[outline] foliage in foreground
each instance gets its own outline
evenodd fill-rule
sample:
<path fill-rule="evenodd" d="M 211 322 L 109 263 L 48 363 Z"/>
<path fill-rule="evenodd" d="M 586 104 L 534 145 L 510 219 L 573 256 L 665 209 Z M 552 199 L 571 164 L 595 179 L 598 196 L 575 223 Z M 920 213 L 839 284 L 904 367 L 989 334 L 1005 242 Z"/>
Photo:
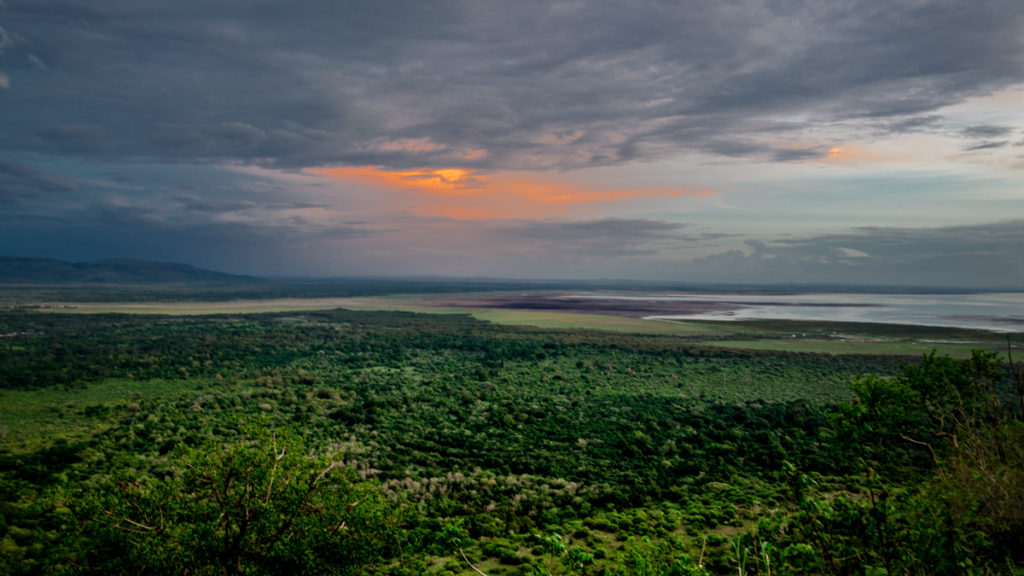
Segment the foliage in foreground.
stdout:
<path fill-rule="evenodd" d="M 79 504 L 78 517 L 86 519 L 82 534 L 90 544 L 85 561 L 89 572 L 112 574 L 353 574 L 368 565 L 396 555 L 400 544 L 397 521 L 379 491 L 358 479 L 351 468 L 331 459 L 309 457 L 302 442 L 294 435 L 263 431 L 249 431 L 242 441 L 226 447 L 211 444 L 195 448 L 182 448 L 174 458 L 173 474 L 158 479 L 121 476 L 101 486 Z"/>

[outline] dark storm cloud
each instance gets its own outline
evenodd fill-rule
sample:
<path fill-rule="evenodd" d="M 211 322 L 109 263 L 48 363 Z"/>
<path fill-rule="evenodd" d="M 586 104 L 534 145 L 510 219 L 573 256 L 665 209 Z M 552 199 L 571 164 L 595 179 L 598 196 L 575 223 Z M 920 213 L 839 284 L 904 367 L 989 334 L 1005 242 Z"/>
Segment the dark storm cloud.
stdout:
<path fill-rule="evenodd" d="M 1005 147 L 1010 144 L 1010 140 L 992 140 L 995 138 L 1005 137 L 1011 135 L 1015 128 L 1009 126 L 991 125 L 977 125 L 965 128 L 960 131 L 960 136 L 966 139 L 976 140 L 974 144 L 965 147 L 964 150 L 970 152 L 996 149 Z"/>
<path fill-rule="evenodd" d="M 119 184 L 136 184 L 139 182 L 130 176 L 123 174 L 119 172 L 112 172 L 105 175 L 112 181 Z"/>
<path fill-rule="evenodd" d="M 1001 148 L 1006 146 L 1010 143 L 1004 140 L 1005 141 L 985 142 L 967 147 L 964 151 L 973 151 L 993 149 Z"/>
<path fill-rule="evenodd" d="M 610 218 L 606 219 L 583 221 L 533 221 L 498 226 L 488 231 L 501 243 L 523 246 L 531 244 L 538 245 L 549 251 L 597 257 L 656 255 L 660 250 L 669 247 L 721 238 L 723 234 L 697 233 L 686 234 L 682 232 L 690 225 L 657 220 L 638 218 Z"/>
<path fill-rule="evenodd" d="M 736 3 L 683 2 L 669 3 L 406 1 L 299 2 L 107 0 L 11 0 L 2 11 L 5 32 L 0 37 L 0 69 L 8 75 L 0 149 L 67 155 L 205 162 L 234 161 L 284 167 L 354 164 L 400 167 L 447 164 L 482 168 L 571 167 L 614 164 L 685 150 L 787 161 L 820 154 L 827 148 L 790 151 L 760 143 L 764 135 L 799 135 L 803 129 L 844 121 L 874 123 L 898 132 L 935 122 L 937 109 L 1020 82 L 1024 75 L 1024 10 L 1018 0 L 937 3 L 905 0 L 858 0 L 843 3 L 752 0 Z M 780 117 L 800 117 L 781 125 Z"/>
<path fill-rule="evenodd" d="M 655 220 L 643 219 L 614 219 L 572 222 L 552 221 L 540 221 L 523 223 L 521 226 L 514 228 L 516 234 L 525 237 L 557 242 L 569 242 L 586 241 L 596 238 L 613 242 L 625 242 L 629 243 L 644 242 L 669 238 L 676 239 L 680 237 L 679 233 L 686 225 Z"/>
<path fill-rule="evenodd" d="M 914 116 L 895 120 L 888 122 L 884 125 L 884 131 L 892 133 L 902 133 L 915 132 L 935 128 L 940 124 L 942 117 L 938 115 L 925 115 L 923 116 Z"/>
<path fill-rule="evenodd" d="M 54 192 L 67 192 L 75 190 L 77 186 L 76 182 L 72 179 L 62 175 L 46 174 L 29 165 L 17 162 L 0 161 L 0 204 L 20 203 L 24 201 L 37 199 Z"/>
<path fill-rule="evenodd" d="M 229 158 L 254 148 L 267 141 L 267 133 L 249 124 L 240 122 L 225 122 L 211 125 L 188 125 L 160 123 L 154 126 L 150 136 L 153 144 L 170 154 L 177 156 L 214 158 L 223 157 Z"/>
<path fill-rule="evenodd" d="M 226 213 L 256 208 L 258 204 L 250 201 L 238 200 L 211 199 L 188 195 L 173 196 L 172 200 L 178 204 L 182 210 L 193 213 L 212 214 L 216 215 Z"/>
<path fill-rule="evenodd" d="M 46 127 L 36 133 L 39 150 L 60 155 L 81 156 L 98 156 L 110 151 L 112 147 L 112 139 L 100 125 L 84 124 L 60 124 Z"/>
<path fill-rule="evenodd" d="M 936 228 L 904 228 L 862 227 L 847 233 L 768 241 L 751 240 L 746 243 L 751 252 L 735 250 L 697 260 L 689 268 L 713 280 L 776 282 L 822 282 L 827 283 L 1018 287 L 1024 283 L 1024 261 L 1019 257 L 1024 251 L 1024 219 L 983 225 Z"/>
<path fill-rule="evenodd" d="M 821 147 L 813 147 L 815 148 L 783 149 L 777 150 L 773 155 L 773 159 L 781 162 L 792 161 L 796 161 L 814 158 L 819 158 L 825 156 L 828 152 L 827 148 Z"/>
<path fill-rule="evenodd" d="M 190 263 L 221 270 L 267 273 L 267 262 L 274 263 L 276 271 L 288 270 L 306 256 L 301 246 L 310 236 L 300 229 L 286 229 L 242 223 L 195 222 L 190 225 L 160 219 L 160 215 L 144 209 L 106 205 L 97 205 L 73 218 L 45 215 L 28 215 L 0 230 L 0 246 L 17 246 L 22 254 L 49 254 L 56 258 L 74 261 L 93 260 L 111 256 Z M 317 238 L 350 240 L 373 235 L 372 228 L 355 223 L 351 225 L 338 225 Z M 55 228 L 59 227 L 60 242 L 55 245 L 51 237 Z"/>
<path fill-rule="evenodd" d="M 1013 127 L 993 125 L 978 125 L 965 128 L 961 131 L 961 135 L 967 138 L 973 139 L 996 138 L 1008 135 L 1013 131 Z"/>
<path fill-rule="evenodd" d="M 242 246 L 251 241 L 255 250 L 268 243 L 278 243 L 280 249 L 312 240 L 365 238 L 382 232 L 372 224 L 339 216 L 326 221 L 313 221 L 303 214 L 303 209 L 321 207 L 303 203 L 275 205 L 262 205 L 241 201 L 219 200 L 211 201 L 189 196 L 178 196 L 145 205 L 130 205 L 119 202 L 97 201 L 67 220 L 66 226 L 72 230 L 82 226 L 82 233 L 89 229 L 104 229 L 106 235 L 128 239 L 136 234 L 153 238 L 182 238 L 191 235 L 203 238 L 214 238 L 233 246 Z"/>
<path fill-rule="evenodd" d="M 858 228 L 851 234 L 832 235 L 777 242 L 777 246 L 792 250 L 828 250 L 839 247 L 855 249 L 865 253 L 870 258 L 885 258 L 891 261 L 896 261 L 914 258 L 953 257 L 986 254 L 1002 254 L 1009 257 L 1024 246 L 1024 221 L 1016 220 L 980 226 L 964 226 L 941 228 L 901 228 L 867 227 Z"/>

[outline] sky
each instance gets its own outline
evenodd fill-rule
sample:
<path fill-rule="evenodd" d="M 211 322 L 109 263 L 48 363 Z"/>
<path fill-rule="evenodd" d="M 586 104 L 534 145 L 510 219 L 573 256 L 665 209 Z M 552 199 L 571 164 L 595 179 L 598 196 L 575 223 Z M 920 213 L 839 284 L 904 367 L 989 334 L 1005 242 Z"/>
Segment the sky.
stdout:
<path fill-rule="evenodd" d="M 760 283 L 827 283 L 1024 288 L 1024 4 L 1019 0 L 654 1 L 328 0 L 0 0 L 0 254 L 80 261 L 113 257 L 182 262 L 236 274 L 323 276 L 434 276 Z"/>

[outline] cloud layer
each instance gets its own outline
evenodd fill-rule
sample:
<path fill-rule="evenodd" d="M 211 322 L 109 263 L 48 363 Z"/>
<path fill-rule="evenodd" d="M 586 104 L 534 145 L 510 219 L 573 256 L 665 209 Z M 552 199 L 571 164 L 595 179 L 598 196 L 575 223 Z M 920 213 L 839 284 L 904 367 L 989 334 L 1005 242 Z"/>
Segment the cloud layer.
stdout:
<path fill-rule="evenodd" d="M 373 165 L 396 169 L 423 165 L 486 168 L 579 167 L 657 158 L 685 149 L 715 154 L 790 161 L 824 154 L 826 147 L 791 148 L 789 139 L 803 139 L 812 127 L 855 121 L 865 129 L 903 129 L 933 116 L 940 108 L 1019 83 L 1024 72 L 1024 11 L 1016 0 L 984 0 L 976 2 L 858 1 L 807 6 L 804 2 L 677 3 L 479 2 L 326 2 L 254 3 L 218 0 L 185 2 L 64 0 L 44 3 L 12 0 L 5 10 L 4 70 L 10 77 L 9 103 L 22 112 L 0 142 L 8 150 L 208 161 L 234 160 L 280 166 Z M 965 137 L 1006 137 L 1011 127 L 974 126 L 961 129 Z"/>
<path fill-rule="evenodd" d="M 949 230 L 1005 230 L 1007 218 L 1024 212 L 1024 8 L 1018 0 L 860 0 L 814 3 L 780 0 L 651 2 L 410 0 L 372 1 L 112 0 L 6 0 L 0 7 L 0 223 L 3 252 L 74 257 L 111 256 L 128 229 L 147 236 L 132 256 L 179 259 L 222 267 L 253 261 L 241 272 L 429 273 L 428 268 L 468 274 L 728 277 L 744 281 L 785 281 L 783 274 L 822 280 L 856 267 L 874 284 L 909 266 L 901 243 L 870 244 L 896 230 L 934 230 L 911 235 L 915 266 L 947 259 L 995 267 L 1004 252 L 983 249 L 974 235 L 946 236 Z M 1024 284 L 1024 272 L 1005 261 L 999 282 Z M 281 253 L 280 260 L 240 256 L 248 250 Z M 955 274 L 921 276 L 931 283 L 954 282 Z M 195 237 L 220 244 L 216 259 Z"/>

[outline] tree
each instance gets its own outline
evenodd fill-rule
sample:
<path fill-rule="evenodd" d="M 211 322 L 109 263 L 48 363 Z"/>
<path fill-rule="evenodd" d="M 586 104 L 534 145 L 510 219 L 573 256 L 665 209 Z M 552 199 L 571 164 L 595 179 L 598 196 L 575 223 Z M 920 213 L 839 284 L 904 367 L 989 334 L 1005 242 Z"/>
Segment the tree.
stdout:
<path fill-rule="evenodd" d="M 875 456 L 892 462 L 893 448 L 897 443 L 927 451 L 934 464 L 960 453 L 962 440 L 983 431 L 1001 427 L 1012 410 L 1012 405 L 1002 386 L 1006 376 L 1001 372 L 998 354 L 975 350 L 969 359 L 958 360 L 933 352 L 924 356 L 919 363 L 904 366 L 898 375 L 892 379 L 869 375 L 855 382 L 852 387 L 857 396 L 853 405 L 846 407 L 845 419 L 853 426 L 843 432 L 848 438 L 860 444 L 863 457 Z"/>
<path fill-rule="evenodd" d="M 227 447 L 210 444 L 197 448 L 180 448 L 176 456 L 176 474 L 163 479 L 117 479 L 87 500 L 86 510 L 92 520 L 85 525 L 97 553 L 88 563 L 95 572 L 145 574 L 354 574 L 365 566 L 397 556 L 400 542 L 396 518 L 377 489 L 357 479 L 352 469 L 330 459 L 309 457 L 300 438 L 291 434 L 249 429 L 243 441 Z"/>
<path fill-rule="evenodd" d="M 1014 366 L 1010 364 L 1013 382 L 1009 382 L 996 353 L 975 350 L 970 358 L 959 360 L 930 353 L 918 364 L 905 366 L 894 379 L 867 377 L 853 385 L 858 398 L 844 413 L 847 419 L 844 437 L 859 445 L 862 454 L 879 462 L 899 461 L 900 447 L 914 447 L 929 453 L 934 476 L 922 485 L 918 523 L 907 530 L 911 535 L 929 535 L 920 541 L 950 540 L 950 535 L 937 536 L 931 525 L 940 524 L 955 527 L 951 534 L 960 539 L 954 545 L 937 546 L 926 561 L 922 546 L 915 546 L 924 561 L 938 567 L 948 555 L 947 567 L 963 561 L 958 556 L 971 557 L 980 565 L 979 556 L 990 555 L 989 561 L 1000 562 L 1008 551 L 1017 563 L 1024 559 L 1024 415 L 1018 408 L 1022 386 Z M 872 492 L 872 509 L 881 511 Z"/>

